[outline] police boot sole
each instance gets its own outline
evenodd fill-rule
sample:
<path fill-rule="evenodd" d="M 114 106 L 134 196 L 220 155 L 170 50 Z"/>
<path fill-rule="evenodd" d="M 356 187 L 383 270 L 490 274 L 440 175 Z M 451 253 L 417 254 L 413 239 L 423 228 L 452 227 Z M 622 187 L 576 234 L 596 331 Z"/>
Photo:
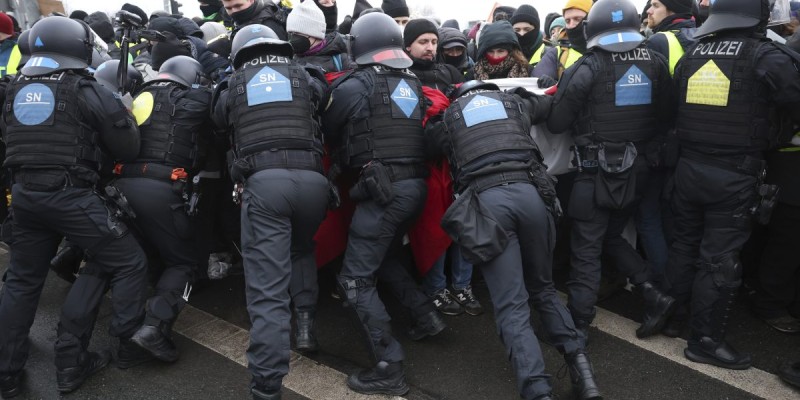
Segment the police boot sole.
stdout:
<path fill-rule="evenodd" d="M 405 382 L 400 386 L 388 388 L 380 388 L 370 389 L 354 387 L 348 379 L 348 387 L 355 392 L 369 395 L 380 394 L 396 396 L 402 396 L 406 394 L 410 391 L 410 387 Z"/>
<path fill-rule="evenodd" d="M 24 369 L 18 374 L 20 375 L 10 378 L 12 383 L 9 383 L 7 386 L 0 389 L 0 395 L 3 399 L 7 399 L 15 397 L 21 393 L 22 389 L 22 380 L 24 377 Z"/>
<path fill-rule="evenodd" d="M 693 351 L 687 347 L 684 351 L 685 358 L 698 363 L 713 365 L 721 368 L 737 370 L 744 370 L 751 367 L 751 362 L 728 363 L 718 359 L 718 358 L 701 353 L 698 353 Z"/>
<path fill-rule="evenodd" d="M 645 322 L 636 331 L 636 337 L 642 339 L 655 335 L 659 333 L 667 322 L 676 304 L 675 300 L 671 298 L 667 303 L 662 306 L 658 313 L 658 317 L 655 321 L 645 326 Z"/>
<path fill-rule="evenodd" d="M 319 343 L 315 340 L 297 340 L 296 343 L 296 351 L 304 353 L 313 353 L 319 351 Z"/>
<path fill-rule="evenodd" d="M 130 339 L 135 343 L 150 353 L 156 358 L 162 361 L 170 363 L 177 361 L 178 357 L 178 353 L 177 350 L 171 349 L 161 349 L 162 346 L 158 340 L 154 341 L 148 341 L 136 334 Z"/>

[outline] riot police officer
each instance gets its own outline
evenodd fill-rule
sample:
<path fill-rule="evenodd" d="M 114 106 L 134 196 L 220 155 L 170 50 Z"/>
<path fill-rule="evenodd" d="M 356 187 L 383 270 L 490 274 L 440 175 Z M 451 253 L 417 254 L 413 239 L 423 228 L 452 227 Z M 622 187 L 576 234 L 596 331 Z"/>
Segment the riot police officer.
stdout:
<path fill-rule="evenodd" d="M 147 302 L 144 324 L 131 338 L 133 342 L 151 349 L 154 356 L 162 361 L 173 362 L 178 359 L 178 352 L 171 340 L 171 327 L 188 299 L 199 268 L 192 216 L 196 214 L 199 187 L 192 187 L 193 178 L 202 167 L 207 146 L 213 134 L 209 113 L 211 90 L 202 85 L 203 76 L 201 63 L 188 56 L 175 56 L 163 63 L 155 80 L 148 81 L 134 100 L 133 112 L 140 130 L 142 146 L 135 161 L 116 164 L 113 171 L 119 178 L 112 184 L 125 193 L 136 215 L 135 222 L 143 242 L 156 251 L 164 265 L 163 270 L 156 274 L 155 294 Z M 130 344 L 121 343 L 120 353 L 126 353 Z M 124 367 L 132 366 L 133 361 L 127 357 Z"/>
<path fill-rule="evenodd" d="M 747 369 L 751 364 L 750 356 L 737 351 L 725 341 L 727 326 L 735 296 L 741 283 L 742 269 L 738 254 L 750 235 L 753 213 L 760 213 L 758 193 L 769 196 L 774 189 L 763 185 L 764 153 L 771 143 L 769 114 L 771 107 L 780 107 L 788 111 L 795 122 L 800 121 L 800 77 L 797 73 L 797 55 L 783 46 L 763 39 L 771 8 L 768 0 L 718 0 L 712 4 L 710 17 L 696 32 L 697 44 L 689 48 L 675 70 L 675 80 L 678 93 L 677 135 L 681 145 L 680 157 L 674 175 L 673 208 L 675 224 L 674 237 L 667 266 L 667 276 L 672 287 L 670 292 L 681 304 L 688 304 L 691 296 L 690 337 L 684 354 L 689 360 L 734 369 Z"/>
<path fill-rule="evenodd" d="M 33 56 L 10 85 L 6 95 L 2 126 L 8 149 L 4 167 L 12 169 L 13 179 L 14 236 L 5 286 L 0 300 L 0 387 L 4 398 L 19 394 L 21 378 L 29 349 L 28 335 L 51 260 L 63 236 L 84 249 L 87 261 L 64 302 L 55 344 L 55 360 L 58 390 L 63 393 L 75 390 L 91 375 L 106 365 L 110 358 L 107 351 L 91 352 L 87 350 L 99 305 L 109 285 L 114 294 L 110 334 L 120 338 L 128 338 L 140 327 L 143 310 L 142 294 L 145 288 L 145 255 L 124 224 L 94 190 L 104 155 L 127 161 L 135 158 L 140 144 L 139 132 L 130 114 L 120 100 L 87 75 L 86 69 L 91 61 L 93 38 L 87 25 L 67 18 L 51 17 L 38 21 L 29 36 Z"/>
<path fill-rule="evenodd" d="M 271 29 L 262 25 L 248 25 L 239 31 L 232 43 L 232 60 L 234 72 L 214 102 L 214 118 L 217 125 L 228 130 L 232 135 L 233 148 L 231 174 L 234 180 L 245 186 L 241 195 L 242 245 L 248 305 L 252 326 L 250 344 L 247 354 L 252 375 L 251 388 L 254 399 L 280 399 L 281 383 L 289 368 L 290 330 L 290 281 L 293 274 L 315 272 L 313 236 L 326 214 L 329 189 L 328 179 L 322 174 L 322 138 L 317 115 L 326 87 L 325 80 L 312 77 L 307 70 L 292 60 L 293 50 L 289 43 L 280 39 Z"/>
<path fill-rule="evenodd" d="M 571 240 L 571 270 L 568 285 L 570 311 L 578 328 L 586 332 L 596 313 L 595 307 L 601 274 L 600 254 L 604 253 L 630 280 L 644 299 L 645 311 L 642 324 L 636 333 L 641 339 L 659 332 L 674 304 L 674 299 L 665 295 L 650 282 L 649 266 L 636 251 L 620 234 L 635 211 L 649 170 L 646 151 L 649 141 L 662 134 L 669 114 L 661 111 L 668 109 L 670 77 L 662 56 L 642 46 L 643 37 L 638 33 L 639 19 L 635 6 L 629 0 L 600 0 L 593 6 L 586 24 L 586 34 L 589 51 L 583 59 L 568 69 L 554 99 L 548 126 L 552 132 L 559 133 L 572 129 L 575 142 L 575 158 L 579 171 L 574 184 L 568 209 L 573 221 Z"/>
<path fill-rule="evenodd" d="M 402 249 L 402 238 L 422 209 L 427 190 L 424 178 L 427 171 L 424 165 L 425 140 L 421 121 L 425 111 L 421 82 L 407 69 L 413 63 L 403 51 L 402 32 L 392 18 L 382 13 L 370 13 L 359 18 L 353 25 L 351 32 L 353 37 L 352 52 L 359 69 L 335 83 L 323 120 L 327 142 L 334 149 L 332 156 L 344 171 L 360 171 L 360 177 L 349 193 L 357 203 L 351 225 L 341 273 L 337 278 L 342 296 L 356 313 L 368 337 L 375 365 L 350 376 L 347 385 L 358 393 L 402 395 L 409 390 L 403 371 L 403 351 L 399 343 L 391 334 L 390 319 L 375 289 L 376 274 L 393 289 L 405 306 L 415 303 L 422 312 L 414 317 L 423 321 L 412 336 L 418 338 L 441 332 L 444 325 L 433 306 L 393 255 Z"/>
<path fill-rule="evenodd" d="M 543 159 L 530 134 L 531 123 L 543 122 L 549 112 L 549 98 L 540 103 L 533 94 L 519 87 L 513 91 L 519 95 L 501 92 L 494 84 L 470 80 L 455 91 L 453 101 L 443 115 L 432 118 L 426 126 L 426 133 L 436 149 L 446 154 L 453 169 L 455 191 L 460 194 L 443 218 L 443 227 L 482 273 L 492 296 L 497 328 L 517 378 L 518 390 L 522 399 L 550 399 L 551 389 L 538 341 L 530 323 L 529 295 L 541 318 L 547 337 L 556 348 L 565 355 L 574 387 L 580 399 L 601 399 L 584 346 L 585 338 L 573 323 L 564 304 L 559 299 L 552 280 L 552 255 L 555 231 L 555 219 L 558 209 L 554 185 L 542 163 Z M 489 220 L 473 219 L 473 215 L 489 215 Z"/>

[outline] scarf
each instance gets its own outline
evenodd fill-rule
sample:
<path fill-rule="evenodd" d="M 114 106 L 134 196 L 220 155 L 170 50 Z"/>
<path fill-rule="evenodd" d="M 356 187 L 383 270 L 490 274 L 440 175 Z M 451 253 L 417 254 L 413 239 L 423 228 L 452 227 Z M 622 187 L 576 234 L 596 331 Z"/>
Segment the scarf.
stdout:
<path fill-rule="evenodd" d="M 506 78 L 521 78 L 530 77 L 527 66 L 519 63 L 510 54 L 507 58 L 497 65 L 490 65 L 485 58 L 481 58 L 476 64 L 474 68 L 474 79 L 479 80 Z"/>

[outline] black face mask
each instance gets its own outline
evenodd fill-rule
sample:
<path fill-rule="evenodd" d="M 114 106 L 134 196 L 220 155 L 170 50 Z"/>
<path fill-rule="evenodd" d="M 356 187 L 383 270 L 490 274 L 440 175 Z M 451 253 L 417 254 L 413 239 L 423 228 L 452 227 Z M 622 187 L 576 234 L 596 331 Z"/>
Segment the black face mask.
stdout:
<path fill-rule="evenodd" d="M 207 5 L 203 6 L 200 6 L 200 9 L 204 17 L 208 17 L 220 11 L 220 6 L 212 5 Z"/>
<path fill-rule="evenodd" d="M 536 42 L 539 32 L 535 30 L 530 31 L 525 34 L 520 36 L 518 34 L 518 40 L 521 48 L 526 49 L 532 47 Z"/>
<path fill-rule="evenodd" d="M 445 63 L 449 64 L 455 67 L 460 67 L 464 60 L 465 55 L 463 54 L 460 56 L 449 56 L 445 55 L 444 58 Z"/>
<path fill-rule="evenodd" d="M 292 45 L 295 54 L 302 54 L 307 52 L 311 48 L 310 39 L 307 37 L 292 34 L 289 39 L 289 43 Z"/>
<path fill-rule="evenodd" d="M 329 7 L 321 6 L 318 1 L 316 1 L 317 5 L 322 11 L 324 15 L 326 23 L 326 30 L 331 30 L 335 29 L 337 25 L 338 15 L 338 9 L 336 3 Z"/>
<path fill-rule="evenodd" d="M 584 34 L 584 28 L 585 22 L 581 22 L 579 25 L 572 29 L 567 29 L 567 35 L 573 48 L 577 50 L 582 53 L 585 53 L 587 44 Z"/>
<path fill-rule="evenodd" d="M 246 23 L 250 21 L 255 16 L 257 11 L 258 1 L 254 1 L 252 5 L 246 9 L 233 13 L 231 17 L 237 25 L 241 25 Z"/>

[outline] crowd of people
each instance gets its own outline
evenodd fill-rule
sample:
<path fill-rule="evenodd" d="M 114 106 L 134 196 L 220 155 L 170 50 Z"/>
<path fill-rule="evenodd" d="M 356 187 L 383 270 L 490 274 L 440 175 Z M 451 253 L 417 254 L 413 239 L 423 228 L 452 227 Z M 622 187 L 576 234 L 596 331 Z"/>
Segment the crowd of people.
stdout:
<path fill-rule="evenodd" d="M 200 0 L 201 19 L 160 11 L 149 14 L 130 2 L 114 15 L 81 11 L 44 17 L 23 31 L 9 14 L 0 13 L 0 61 L 4 190 L 2 238 L 11 248 L 0 301 L 0 393 L 4 399 L 19 395 L 30 346 L 28 336 L 49 270 L 73 284 L 62 306 L 54 347 L 58 391 L 69 393 L 113 360 L 123 370 L 154 360 L 170 363 L 180 358 L 171 330 L 196 285 L 219 276 L 234 263 L 243 267 L 251 330 L 247 355 L 253 399 L 280 399 L 291 350 L 317 352 L 318 268 L 336 268 L 336 291 L 362 333 L 373 364 L 347 377 L 347 386 L 357 393 L 403 395 L 410 390 L 404 374 L 404 353 L 375 285 L 383 284 L 413 318 L 407 336 L 416 341 L 441 333 L 447 326 L 443 315 L 480 315 L 490 303 L 522 399 L 553 399 L 538 337 L 563 353 L 576 399 L 602 399 L 586 349 L 597 302 L 615 274 L 630 285 L 645 307 L 636 336 L 642 339 L 661 334 L 686 339 L 686 359 L 727 369 L 749 369 L 753 360 L 726 341 L 731 310 L 740 292 L 756 315 L 781 333 L 800 334 L 799 262 L 790 243 L 800 221 L 800 182 L 793 172 L 800 162 L 800 40 L 795 3 L 778 0 L 650 0 L 643 11 L 627 0 L 566 0 L 562 12 L 541 18 L 533 5 L 494 7 L 491 18 L 461 30 L 458 21 L 411 15 L 405 0 L 384 0 L 379 8 L 361 0 L 340 23 L 336 1 Z M 533 125 L 571 138 L 572 169 L 552 177 L 531 132 Z M 99 304 L 110 289 L 113 313 L 110 332 L 118 341 L 115 351 L 88 351 Z M 560 300 L 553 282 L 553 265 L 568 259 L 567 302 Z M 787 361 L 780 374 L 786 382 L 800 387 L 800 362 Z M 499 89 L 505 78 L 529 78 L 545 95 L 520 87 Z M 473 270 L 484 279 L 492 299 L 478 299 L 472 289 Z M 542 332 L 533 332 L 530 306 L 541 316 Z M 638 235 L 638 247 L 622 234 L 632 222 Z"/>

